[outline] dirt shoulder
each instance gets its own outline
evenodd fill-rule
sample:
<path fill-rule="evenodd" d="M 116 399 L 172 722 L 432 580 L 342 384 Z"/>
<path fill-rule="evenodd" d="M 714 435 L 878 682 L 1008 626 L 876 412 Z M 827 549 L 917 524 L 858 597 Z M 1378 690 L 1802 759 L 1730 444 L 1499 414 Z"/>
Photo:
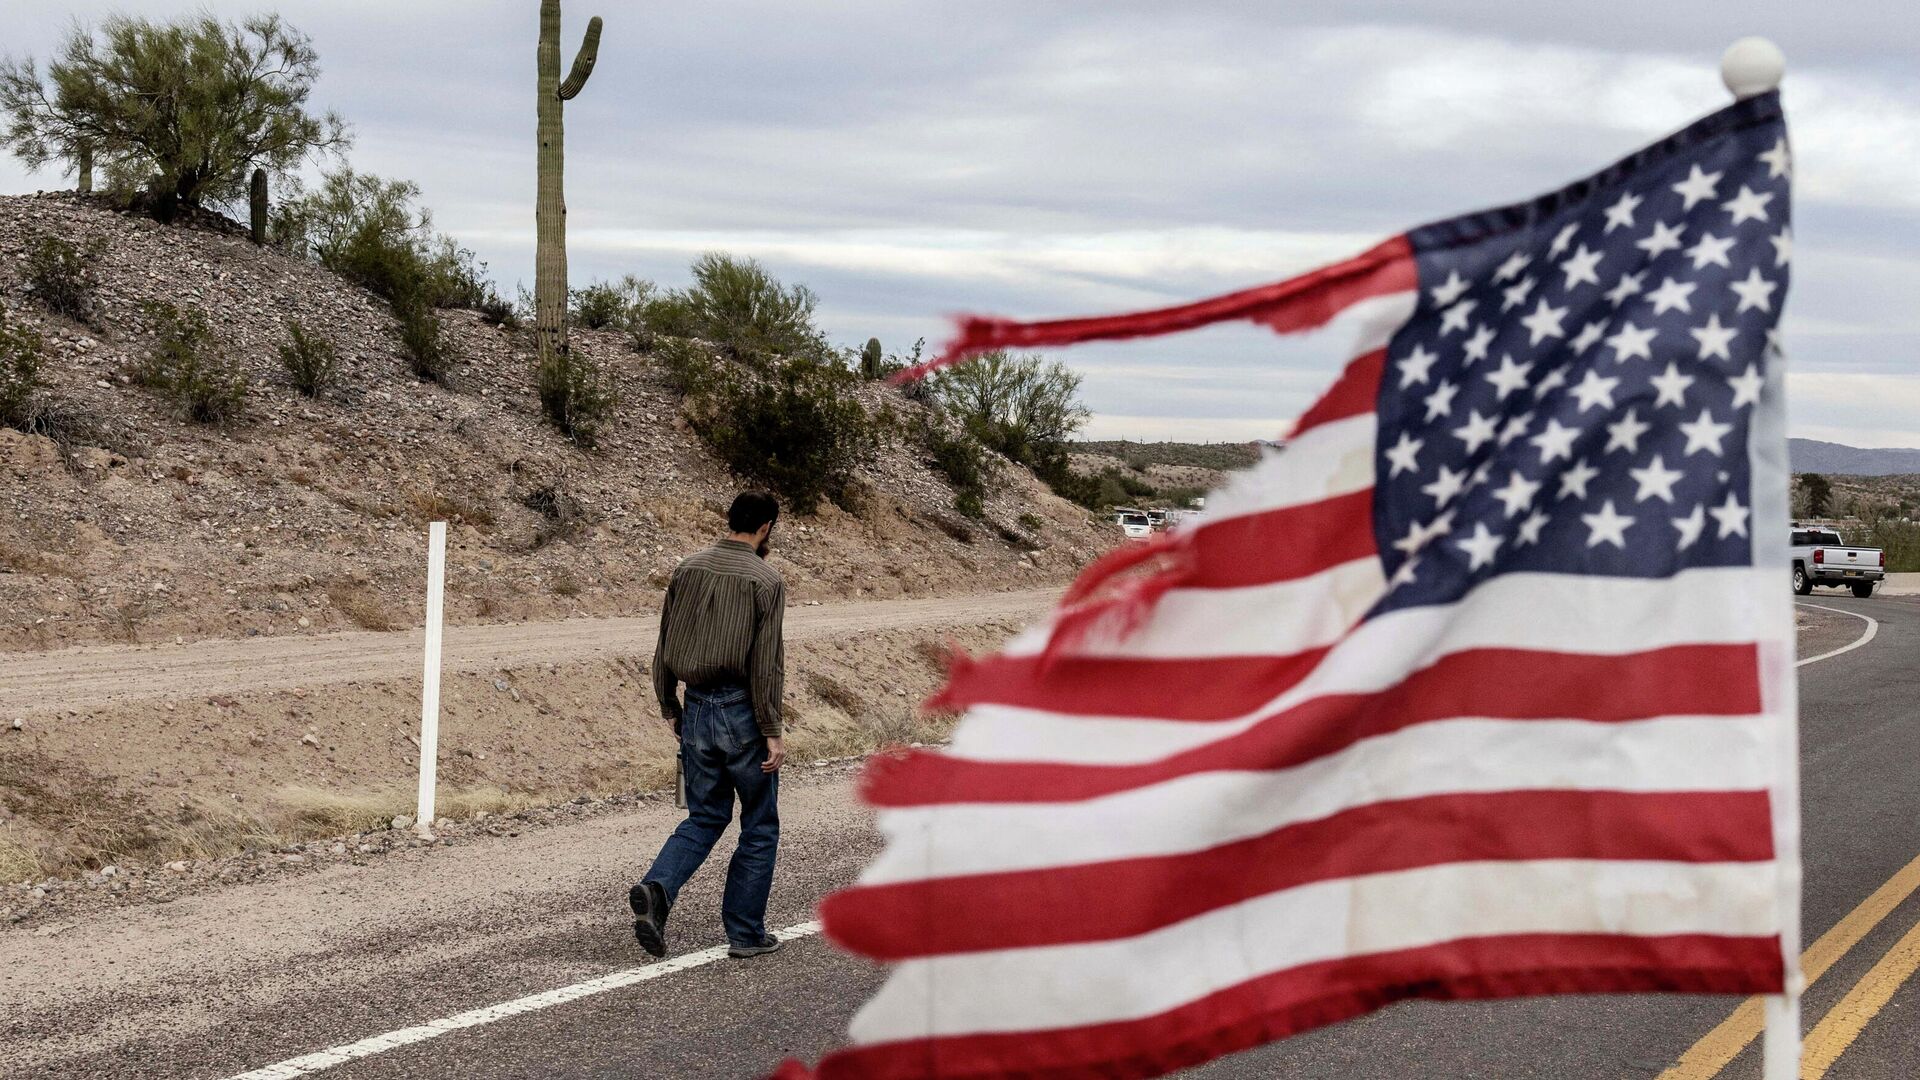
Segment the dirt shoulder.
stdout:
<path fill-rule="evenodd" d="M 167 648 L 84 649 L 0 659 L 0 854 L 0 925 L 63 907 L 78 891 L 137 892 L 169 863 L 245 881 L 253 864 L 221 864 L 240 852 L 268 862 L 289 854 L 305 859 L 392 846 L 385 834 L 394 816 L 411 814 L 418 766 L 419 633 L 342 634 L 304 641 L 205 642 Z M 655 620 L 631 618 L 453 630 L 441 690 L 440 813 L 464 821 L 570 802 L 665 789 L 671 784 L 674 741 L 658 715 L 649 672 Z M 943 738 L 950 718 L 924 714 L 918 705 L 943 680 L 949 648 L 987 651 L 1049 609 L 1055 593 L 1034 591 L 953 598 L 799 606 L 788 610 L 786 710 L 790 758 L 800 763 L 859 755 L 884 746 Z"/>

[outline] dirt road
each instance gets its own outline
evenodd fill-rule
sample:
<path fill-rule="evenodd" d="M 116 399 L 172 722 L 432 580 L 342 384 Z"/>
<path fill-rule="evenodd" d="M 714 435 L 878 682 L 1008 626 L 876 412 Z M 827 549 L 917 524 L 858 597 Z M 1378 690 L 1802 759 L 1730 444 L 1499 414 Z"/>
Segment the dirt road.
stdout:
<path fill-rule="evenodd" d="M 0 655 L 0 714 L 11 717 L 55 710 L 82 710 L 142 700 L 189 697 L 413 677 L 419 675 L 421 632 L 416 630 L 193 642 L 182 645 L 77 648 L 46 653 Z M 658 623 L 653 616 L 448 628 L 443 658 L 446 673 L 477 672 L 547 661 L 576 662 L 618 655 L 651 654 Z M 1057 588 L 927 599 L 866 601 L 790 608 L 785 625 L 789 642 L 1010 617 L 1027 618 L 1044 612 L 1058 594 Z"/>

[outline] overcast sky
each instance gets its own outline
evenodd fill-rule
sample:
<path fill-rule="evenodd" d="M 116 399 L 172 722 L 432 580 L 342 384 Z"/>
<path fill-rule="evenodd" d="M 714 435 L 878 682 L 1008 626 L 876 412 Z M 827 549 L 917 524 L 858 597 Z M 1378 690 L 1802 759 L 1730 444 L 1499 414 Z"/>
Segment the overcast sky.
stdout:
<path fill-rule="evenodd" d="M 566 113 L 571 257 L 575 283 L 630 272 L 678 286 L 693 255 L 714 248 L 750 255 L 821 294 L 824 327 L 839 341 L 938 344 L 957 310 L 1040 318 L 1162 304 L 1287 276 L 1428 220 L 1529 196 L 1582 176 L 1728 100 L 1717 74 L 1718 53 L 1736 36 L 1763 32 L 1787 51 L 1786 101 L 1796 151 L 1795 266 L 1786 319 L 1794 434 L 1870 446 L 1920 446 L 1920 7 L 1910 3 L 1639 0 L 1273 3 L 790 3 L 625 4 L 568 0 L 564 54 L 569 59 L 591 14 L 607 20 L 598 69 Z M 532 278 L 536 0 L 288 0 L 273 7 L 314 38 L 325 69 L 315 99 L 352 122 L 356 168 L 418 181 L 441 227 L 478 252 L 507 291 Z M 1150 342 L 1082 347 L 1057 354 L 1081 372 L 1096 437 L 1235 439 L 1269 436 L 1307 405 L 1340 365 L 1343 342 L 1230 327 Z M 0 10 L 0 52 L 45 56 L 67 25 L 118 10 L 172 16 L 190 4 L 35 1 Z M 0 193 L 65 185 L 0 161 Z M 235 18 L 262 7 L 211 0 L 209 10 Z"/>

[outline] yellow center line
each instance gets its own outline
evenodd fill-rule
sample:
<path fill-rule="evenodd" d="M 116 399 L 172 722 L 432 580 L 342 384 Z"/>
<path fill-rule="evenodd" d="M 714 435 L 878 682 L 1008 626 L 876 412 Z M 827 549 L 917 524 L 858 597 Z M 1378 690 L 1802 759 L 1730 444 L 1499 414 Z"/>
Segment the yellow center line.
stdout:
<path fill-rule="evenodd" d="M 1920 886 L 1920 857 L 1916 857 L 1831 928 L 1802 954 L 1801 967 L 1808 988 Z M 1745 1001 L 1723 1022 L 1693 1045 L 1675 1064 L 1659 1075 L 1658 1080 L 1708 1080 L 1716 1075 L 1763 1031 L 1764 1023 L 1762 998 L 1755 996 Z"/>
<path fill-rule="evenodd" d="M 1856 1039 L 1902 985 L 1920 969 L 1920 923 L 1916 923 L 1815 1027 L 1805 1040 L 1800 1072 L 1801 1080 L 1822 1080 L 1831 1066 Z"/>

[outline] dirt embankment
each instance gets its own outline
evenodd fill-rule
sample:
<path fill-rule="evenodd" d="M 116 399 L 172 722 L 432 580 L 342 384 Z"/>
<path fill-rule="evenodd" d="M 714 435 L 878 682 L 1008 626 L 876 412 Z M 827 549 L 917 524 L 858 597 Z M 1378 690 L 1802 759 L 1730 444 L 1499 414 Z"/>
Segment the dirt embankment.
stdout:
<path fill-rule="evenodd" d="M 329 661 L 283 670 L 278 641 L 216 642 L 153 650 L 84 650 L 0 660 L 0 684 L 17 668 L 34 667 L 39 677 L 0 711 L 19 710 L 21 729 L 0 722 L 0 884 L 123 864 L 215 859 L 245 847 L 268 852 L 312 839 L 384 828 L 393 816 L 411 813 L 418 758 L 418 635 L 358 635 Z M 660 788 L 671 783 L 674 739 L 659 718 L 650 680 L 651 621 L 594 621 L 545 627 L 477 628 L 453 644 L 442 688 L 440 781 L 448 806 L 459 817 Z M 789 612 L 787 704 L 790 754 L 796 763 L 862 754 L 883 746 L 941 739 L 950 719 L 922 714 L 918 705 L 942 680 L 948 648 L 987 650 L 1047 609 L 1051 591 L 981 597 L 800 607 Z M 53 685 L 64 671 L 79 695 L 119 689 L 101 705 L 61 707 Z M 0 896 L 1 919 L 25 912 L 14 897 Z M 250 673 L 264 673 L 264 687 L 238 689 Z M 228 674 L 209 682 L 209 658 Z"/>
<path fill-rule="evenodd" d="M 160 225 L 65 196 L 0 197 L 0 304 L 46 339 L 45 400 L 57 407 L 57 439 L 0 428 L 0 651 L 54 649 L 73 645 L 298 635 L 419 625 L 427 520 L 451 521 L 446 617 L 456 625 L 648 613 L 674 561 L 718 532 L 730 497 L 741 485 L 689 429 L 658 364 L 621 334 L 576 330 L 572 343 L 606 370 L 622 403 L 591 453 L 575 447 L 540 418 L 530 332 L 501 330 L 468 311 L 442 312 L 454 364 L 449 388 L 412 377 L 392 317 L 379 300 L 321 268 L 217 231 Z M 797 601 L 951 595 L 1059 583 L 1117 540 L 1112 530 L 1049 492 L 1025 470 L 1003 464 L 979 521 L 955 513 L 953 489 L 910 438 L 896 431 L 863 469 L 848 504 L 782 520 L 773 558 Z M 158 394 L 135 384 L 131 374 L 153 344 L 140 305 L 153 299 L 204 312 L 223 352 L 247 371 L 251 389 L 242 419 L 220 428 L 188 423 Z M 50 314 L 26 296 L 20 265 L 31 244 L 44 235 L 100 244 L 93 316 L 84 325 Z M 311 400 L 296 393 L 277 356 L 293 320 L 335 342 L 342 365 L 338 386 Z M 921 408 L 884 384 L 859 389 L 864 405 L 910 419 Z"/>

